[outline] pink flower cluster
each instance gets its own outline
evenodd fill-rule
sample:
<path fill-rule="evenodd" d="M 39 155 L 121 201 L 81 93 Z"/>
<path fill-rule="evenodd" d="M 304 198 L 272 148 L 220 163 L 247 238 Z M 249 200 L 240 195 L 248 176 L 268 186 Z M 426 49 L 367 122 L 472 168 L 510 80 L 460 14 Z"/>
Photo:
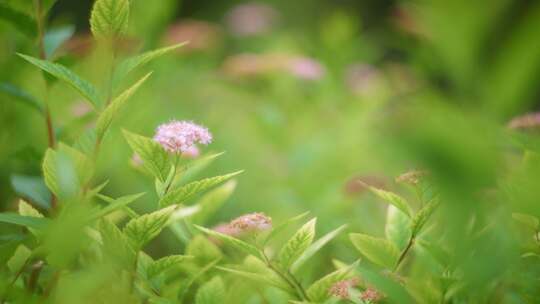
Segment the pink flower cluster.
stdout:
<path fill-rule="evenodd" d="M 350 278 L 352 279 L 342 280 L 337 282 L 332 285 L 328 291 L 329 294 L 338 298 L 343 299 L 349 299 L 350 295 L 349 289 L 355 287 L 359 285 L 360 281 L 358 278 Z"/>
<path fill-rule="evenodd" d="M 213 228 L 214 231 L 234 237 L 238 237 L 245 233 L 254 232 L 260 232 L 265 231 L 271 229 L 272 225 L 272 219 L 263 213 L 251 213 L 239 217 L 233 220 L 227 224 L 220 224 Z"/>
<path fill-rule="evenodd" d="M 168 123 L 160 125 L 157 129 L 154 139 L 157 142 L 167 151 L 171 153 L 182 154 L 198 154 L 198 149 L 196 145 L 199 144 L 208 145 L 212 140 L 212 136 L 208 129 L 188 121 L 177 121 L 175 120 Z"/>

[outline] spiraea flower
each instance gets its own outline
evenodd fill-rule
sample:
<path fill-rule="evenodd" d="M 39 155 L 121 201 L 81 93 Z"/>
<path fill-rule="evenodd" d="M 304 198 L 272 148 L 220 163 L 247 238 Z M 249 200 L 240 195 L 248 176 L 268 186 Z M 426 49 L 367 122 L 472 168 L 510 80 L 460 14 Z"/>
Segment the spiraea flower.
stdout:
<path fill-rule="evenodd" d="M 540 112 L 533 112 L 535 113 L 530 113 L 513 118 L 508 124 L 509 129 L 521 129 L 525 130 L 530 129 L 536 129 L 540 128 Z"/>
<path fill-rule="evenodd" d="M 231 229 L 236 229 L 242 233 L 247 232 L 260 232 L 271 229 L 272 225 L 272 219 L 263 213 L 250 213 L 252 214 L 247 214 L 237 218 L 231 221 L 229 225 Z"/>
<path fill-rule="evenodd" d="M 325 73 L 325 70 L 321 63 L 311 58 L 305 57 L 298 57 L 291 59 L 288 68 L 290 72 L 295 76 L 301 79 L 310 80 L 317 80 L 323 77 Z"/>
<path fill-rule="evenodd" d="M 329 288 L 328 293 L 332 296 L 342 299 L 349 299 L 350 297 L 350 293 L 349 289 L 355 287 L 359 285 L 360 281 L 358 278 L 350 278 L 352 279 L 342 280 L 335 283 Z"/>
<path fill-rule="evenodd" d="M 396 182 L 403 183 L 407 183 L 413 185 L 417 185 L 423 177 L 427 175 L 428 173 L 427 171 L 417 170 L 412 170 L 402 174 L 395 178 Z"/>
<path fill-rule="evenodd" d="M 369 287 L 363 291 L 360 296 L 361 300 L 368 303 L 376 303 L 383 299 L 384 295 L 373 287 Z"/>
<path fill-rule="evenodd" d="M 167 151 L 171 153 L 181 154 L 184 153 L 192 153 L 194 148 L 197 148 L 197 144 L 208 145 L 212 140 L 212 136 L 208 129 L 188 121 L 177 121 L 175 120 L 168 123 L 160 125 L 157 129 L 154 139 L 157 142 Z"/>
<path fill-rule="evenodd" d="M 266 33 L 270 31 L 275 24 L 279 16 L 277 11 L 269 5 L 263 3 L 253 2 L 236 6 L 226 15 L 226 22 L 231 32 L 237 36 L 252 36 Z"/>

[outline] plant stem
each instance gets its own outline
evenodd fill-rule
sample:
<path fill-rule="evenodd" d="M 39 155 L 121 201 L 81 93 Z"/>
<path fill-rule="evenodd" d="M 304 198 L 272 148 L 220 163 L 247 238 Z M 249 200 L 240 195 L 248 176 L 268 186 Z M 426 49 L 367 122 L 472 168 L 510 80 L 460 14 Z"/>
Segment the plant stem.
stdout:
<path fill-rule="evenodd" d="M 412 247 L 412 246 L 414 243 L 415 237 L 413 236 L 411 236 L 406 246 L 403 251 L 402 251 L 394 268 L 394 272 L 398 271 L 399 268 L 406 256 Z"/>
<path fill-rule="evenodd" d="M 309 301 L 309 298 L 303 288 L 296 280 L 290 273 L 291 279 L 285 274 L 283 273 L 277 268 L 273 265 L 271 263 L 269 259 L 266 255 L 263 249 L 259 248 L 260 252 L 263 257 L 268 268 L 269 268 L 286 282 L 295 290 L 299 299 Z"/>
<path fill-rule="evenodd" d="M 37 285 L 42 268 L 43 268 L 44 262 L 40 260 L 41 261 L 36 262 L 32 267 L 32 271 L 28 282 L 28 286 L 27 286 L 29 291 L 32 292 L 34 291 Z"/>

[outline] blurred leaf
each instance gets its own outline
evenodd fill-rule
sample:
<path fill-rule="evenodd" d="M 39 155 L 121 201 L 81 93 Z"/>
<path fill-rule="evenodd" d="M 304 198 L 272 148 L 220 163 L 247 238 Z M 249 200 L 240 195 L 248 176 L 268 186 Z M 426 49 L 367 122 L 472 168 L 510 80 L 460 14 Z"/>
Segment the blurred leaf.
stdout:
<path fill-rule="evenodd" d="M 193 258 L 193 256 L 175 255 L 170 255 L 172 256 L 167 256 L 155 261 L 148 267 L 147 274 L 148 277 L 151 278 L 159 274 L 164 271 L 169 269 L 174 266 L 182 263 L 185 261 Z"/>
<path fill-rule="evenodd" d="M 185 42 L 151 51 L 149 51 L 144 53 L 127 59 L 120 63 L 116 69 L 113 78 L 113 84 L 116 84 L 127 75 L 138 67 L 144 65 L 152 60 L 161 56 L 176 49 L 177 49 L 185 44 Z"/>
<path fill-rule="evenodd" d="M 14 9 L 7 5 L 6 3 L 0 2 L 0 20 L 4 20 L 10 23 L 18 30 L 22 33 L 26 35 L 30 38 L 34 38 L 37 33 L 37 25 L 34 19 L 30 16 L 24 13 Z"/>
<path fill-rule="evenodd" d="M 108 202 L 110 204 L 96 212 L 95 214 L 91 215 L 91 219 L 93 220 L 101 218 L 117 210 L 125 207 L 136 200 L 141 197 L 145 194 L 144 192 L 136 194 L 123 196 L 116 199 L 109 199 L 108 197 L 98 194 L 98 197 Z"/>
<path fill-rule="evenodd" d="M 196 177 L 198 173 L 199 173 L 209 166 L 212 162 L 225 153 L 226 152 L 219 152 L 221 153 L 216 153 L 199 157 L 188 164 L 186 169 L 182 173 L 181 177 L 178 182 L 186 183 L 191 181 L 192 179 Z"/>
<path fill-rule="evenodd" d="M 380 274 L 359 264 L 356 268 L 357 271 L 364 280 L 371 285 L 384 294 L 389 299 L 390 303 L 399 303 L 410 304 L 417 303 L 411 296 L 404 287 L 390 277 L 386 275 Z"/>
<path fill-rule="evenodd" d="M 59 64 L 43 60 L 38 59 L 33 57 L 18 53 L 19 56 L 36 66 L 59 79 L 64 81 L 81 94 L 88 101 L 97 109 L 102 104 L 101 99 L 96 88 L 92 84 L 85 80 L 81 78 L 76 74 L 64 66 Z"/>
<path fill-rule="evenodd" d="M 512 213 L 512 218 L 516 221 L 536 231 L 538 230 L 540 222 L 539 219 L 533 216 L 527 214 L 517 213 Z"/>
<path fill-rule="evenodd" d="M 195 299 L 195 304 L 220 304 L 224 301 L 226 294 L 225 286 L 222 279 L 218 275 L 209 281 L 203 284 L 198 290 Z"/>
<path fill-rule="evenodd" d="M 196 225 L 194 225 L 196 228 L 212 237 L 214 237 L 228 245 L 246 253 L 254 256 L 262 260 L 261 252 L 254 246 L 250 244 L 236 238 L 220 233 L 216 231 L 212 230 Z"/>
<path fill-rule="evenodd" d="M 90 19 L 90 25 L 93 35 L 98 38 L 105 38 L 115 37 L 125 33 L 128 27 L 129 11 L 129 0 L 96 0 L 93 6 Z"/>
<path fill-rule="evenodd" d="M 199 212 L 198 212 L 192 216 L 192 221 L 200 224 L 204 224 L 207 220 L 209 218 L 216 213 L 219 209 L 233 193 L 236 186 L 236 181 L 232 180 L 210 191 L 203 196 L 201 198 L 197 203 L 200 208 Z"/>
<path fill-rule="evenodd" d="M 46 59 L 51 59 L 57 49 L 74 34 L 76 28 L 72 25 L 65 26 L 49 30 L 44 36 L 43 40 L 45 52 Z"/>
<path fill-rule="evenodd" d="M 95 152 L 95 148 L 97 140 L 97 137 L 96 130 L 93 128 L 89 129 L 86 129 L 81 135 L 77 137 L 74 147 L 78 149 L 87 155 L 93 155 Z"/>
<path fill-rule="evenodd" d="M 388 191 L 387 191 L 370 186 L 366 184 L 367 187 L 375 194 L 382 199 L 391 204 L 403 212 L 408 216 L 411 217 L 413 212 L 412 211 L 409 204 L 405 199 L 398 195 L 392 192 Z"/>
<path fill-rule="evenodd" d="M 111 101 L 111 102 L 99 116 L 96 125 L 96 131 L 97 137 L 101 139 L 105 133 L 112 122 L 114 117 L 121 108 L 125 105 L 127 101 L 137 90 L 142 84 L 151 74 L 151 72 L 147 74 L 133 85 Z"/>
<path fill-rule="evenodd" d="M 389 205 L 387 211 L 385 230 L 385 234 L 386 238 L 396 245 L 397 248 L 401 250 L 405 247 L 411 235 L 410 222 L 410 218 L 401 211 L 392 205 Z"/>
<path fill-rule="evenodd" d="M 44 209 L 49 209 L 50 205 L 51 195 L 44 182 L 42 177 L 36 176 L 12 175 L 11 178 L 11 182 L 12 186 L 16 193 L 22 197 L 30 200 Z"/>
<path fill-rule="evenodd" d="M 114 261 L 120 265 L 125 269 L 133 269 L 135 261 L 136 252 L 129 243 L 127 238 L 115 224 L 104 218 L 103 217 L 99 223 L 99 232 L 100 230 L 104 250 L 106 251 L 105 257 Z"/>
<path fill-rule="evenodd" d="M 420 209 L 412 220 L 411 225 L 411 230 L 412 236 L 417 236 L 425 224 L 427 222 L 438 205 L 438 201 L 434 199 L 435 200 L 433 200 L 429 202 Z"/>
<path fill-rule="evenodd" d="M 296 261 L 292 264 L 291 269 L 291 273 L 296 273 L 304 263 L 316 253 L 324 246 L 330 241 L 338 235 L 347 227 L 347 225 L 343 225 L 326 234 L 320 238 L 308 247 Z"/>
<path fill-rule="evenodd" d="M 125 130 L 123 130 L 124 136 L 134 152 L 137 153 L 142 160 L 142 166 L 156 177 L 164 182 L 169 172 L 170 164 L 167 153 L 158 143 L 151 139 Z"/>
<path fill-rule="evenodd" d="M 45 229 L 49 225 L 50 219 L 27 216 L 23 216 L 18 214 L 12 213 L 0 213 L 0 222 L 18 225 L 36 229 L 41 230 Z"/>
<path fill-rule="evenodd" d="M 311 244 L 315 236 L 315 232 L 316 218 L 313 218 L 298 230 L 287 242 L 282 248 L 279 254 L 279 263 L 283 268 L 288 270 L 292 263 L 294 263 L 305 251 Z"/>
<path fill-rule="evenodd" d="M 34 208 L 29 204 L 23 200 L 19 200 L 19 204 L 18 209 L 19 214 L 23 216 L 28 216 L 32 217 L 43 218 L 44 216 L 39 211 Z M 31 233 L 36 236 L 39 234 L 39 231 L 32 228 L 28 228 Z"/>
<path fill-rule="evenodd" d="M 243 172 L 244 171 L 238 171 L 229 174 L 208 178 L 201 180 L 192 182 L 186 185 L 176 189 L 171 190 L 160 200 L 159 205 L 162 207 L 168 206 L 172 204 L 178 204 L 182 203 L 196 195 L 231 178 Z"/>
<path fill-rule="evenodd" d="M 207 272 L 213 268 L 219 261 L 220 260 L 215 260 L 204 267 L 195 274 L 190 277 L 187 281 L 187 282 L 183 284 L 178 292 L 178 299 L 179 297 L 181 303 L 185 303 L 184 302 L 183 300 L 187 292 L 194 282 Z"/>
<path fill-rule="evenodd" d="M 221 258 L 222 254 L 219 248 L 206 237 L 201 234 L 194 236 L 188 244 L 186 250 L 186 255 L 194 256 L 196 260 L 202 263 L 207 263 L 216 259 Z"/>
<path fill-rule="evenodd" d="M 19 101 L 27 105 L 36 110 L 41 114 L 43 114 L 43 108 L 40 102 L 34 97 L 23 89 L 8 83 L 2 82 L 0 85 L 0 91 L 12 97 L 17 101 Z"/>
<path fill-rule="evenodd" d="M 23 245 L 19 245 L 16 250 L 12 257 L 8 260 L 7 265 L 10 271 L 15 274 L 19 272 L 25 265 L 28 259 L 31 257 L 32 253 L 27 247 Z"/>
<path fill-rule="evenodd" d="M 371 261 L 377 264 L 386 268 L 391 269 L 394 267 L 399 255 L 399 251 L 398 248 L 387 240 L 380 238 L 373 237 L 368 235 L 357 233 L 351 233 L 349 236 L 354 246 L 366 257 Z"/>
<path fill-rule="evenodd" d="M 329 274 L 314 282 L 307 290 L 307 294 L 311 302 L 323 302 L 329 298 L 330 296 L 328 292 L 331 286 L 337 282 L 348 278 L 350 272 L 355 268 L 356 268 L 359 262 L 358 261 L 345 268 L 339 269 Z"/>
<path fill-rule="evenodd" d="M 123 229 L 123 231 L 133 243 L 135 248 L 141 248 L 149 241 L 156 237 L 166 225 L 170 217 L 176 208 L 178 206 L 174 205 L 148 214 L 141 215 L 140 217 L 130 220 Z"/>
<path fill-rule="evenodd" d="M 263 244 L 266 244 L 273 238 L 288 227 L 291 224 L 303 218 L 308 214 L 309 214 L 309 211 L 303 213 L 293 217 L 278 225 L 274 228 L 271 231 L 265 239 Z"/>
<path fill-rule="evenodd" d="M 258 273 L 235 269 L 226 267 L 222 267 L 218 266 L 217 269 L 231 273 L 245 278 L 249 280 L 276 287 L 289 293 L 295 293 L 289 286 L 280 281 L 273 280 L 270 276 Z"/>

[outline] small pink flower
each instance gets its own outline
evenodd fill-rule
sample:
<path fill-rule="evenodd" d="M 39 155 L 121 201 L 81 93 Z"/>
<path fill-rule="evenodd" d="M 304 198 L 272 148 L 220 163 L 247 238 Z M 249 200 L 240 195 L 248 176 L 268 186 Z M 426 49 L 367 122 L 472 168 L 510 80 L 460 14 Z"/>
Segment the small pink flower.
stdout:
<path fill-rule="evenodd" d="M 254 2 L 236 6 L 226 15 L 226 22 L 231 32 L 237 36 L 251 36 L 265 33 L 270 31 L 270 30 L 276 22 L 278 18 L 278 14 L 271 6 L 261 3 Z"/>
<path fill-rule="evenodd" d="M 231 229 L 235 229 L 241 232 L 259 232 L 271 229 L 272 225 L 272 218 L 268 217 L 263 213 L 250 213 L 252 214 L 247 214 L 237 218 L 231 221 L 229 225 Z"/>
<path fill-rule="evenodd" d="M 70 107 L 72 108 L 70 109 L 73 116 L 79 118 L 84 116 L 92 111 L 92 107 L 86 102 L 81 100 L 82 101 L 78 101 Z"/>
<path fill-rule="evenodd" d="M 177 50 L 181 53 L 187 52 L 202 51 L 212 49 L 219 46 L 221 42 L 221 30 L 217 25 L 203 21 L 197 20 L 182 20 L 168 27 L 163 40 L 166 45 L 170 45 L 183 42 L 187 42 L 187 44 Z"/>
<path fill-rule="evenodd" d="M 398 176 L 395 180 L 400 183 L 407 183 L 413 185 L 417 185 L 423 177 L 424 177 L 429 174 L 428 173 L 427 171 L 417 170 L 413 170 L 406 172 Z"/>
<path fill-rule="evenodd" d="M 134 153 L 131 158 L 131 162 L 133 166 L 138 167 L 142 166 L 143 165 L 143 161 L 139 154 L 135 153 Z"/>
<path fill-rule="evenodd" d="M 360 298 L 364 301 L 370 303 L 375 303 L 383 299 L 384 297 L 384 295 L 374 288 L 372 287 L 368 287 L 368 288 L 364 290 L 361 294 Z"/>
<path fill-rule="evenodd" d="M 530 113 L 513 118 L 508 124 L 508 127 L 512 129 L 529 129 L 540 128 L 540 112 L 533 112 L 535 113 Z"/>
<path fill-rule="evenodd" d="M 192 159 L 196 158 L 200 155 L 200 151 L 198 147 L 196 146 L 192 146 L 182 153 L 181 156 L 185 158 Z"/>
<path fill-rule="evenodd" d="M 349 289 L 355 287 L 359 285 L 360 281 L 358 278 L 350 278 L 352 279 L 342 280 L 337 282 L 332 285 L 328 291 L 328 293 L 332 296 L 339 297 L 337 298 L 344 299 L 349 299 L 350 295 Z"/>
<path fill-rule="evenodd" d="M 289 70 L 291 73 L 299 78 L 307 80 L 317 80 L 323 77 L 325 73 L 325 69 L 320 63 L 313 59 L 306 57 L 298 57 L 292 59 L 289 63 Z"/>
<path fill-rule="evenodd" d="M 161 125 L 157 128 L 154 140 L 160 144 L 167 152 L 180 154 L 185 153 L 192 153 L 195 146 L 196 149 L 196 144 L 208 145 L 212 140 L 212 136 L 208 129 L 188 121 L 178 121 L 174 120 L 172 121 Z"/>
<path fill-rule="evenodd" d="M 241 231 L 238 230 L 238 229 L 231 227 L 231 225 L 227 223 L 222 223 L 212 228 L 213 230 L 222 234 L 228 235 L 229 236 L 236 237 L 240 235 Z"/>

